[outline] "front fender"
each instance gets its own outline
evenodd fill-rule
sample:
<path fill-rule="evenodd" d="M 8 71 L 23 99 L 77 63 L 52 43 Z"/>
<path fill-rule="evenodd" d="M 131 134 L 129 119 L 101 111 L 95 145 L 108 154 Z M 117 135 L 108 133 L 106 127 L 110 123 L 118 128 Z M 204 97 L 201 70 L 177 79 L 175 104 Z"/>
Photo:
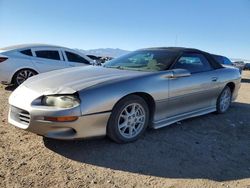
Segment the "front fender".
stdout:
<path fill-rule="evenodd" d="M 155 75 L 149 75 L 137 78 L 133 78 L 128 80 L 124 80 L 120 81 L 107 83 L 95 86 L 78 92 L 81 100 L 81 107 L 82 115 L 97 113 L 106 112 L 111 111 L 116 103 L 122 98 L 130 94 L 139 92 L 149 94 L 155 101 L 164 99 L 168 98 L 168 78 L 167 78 L 161 74 L 157 74 Z"/>

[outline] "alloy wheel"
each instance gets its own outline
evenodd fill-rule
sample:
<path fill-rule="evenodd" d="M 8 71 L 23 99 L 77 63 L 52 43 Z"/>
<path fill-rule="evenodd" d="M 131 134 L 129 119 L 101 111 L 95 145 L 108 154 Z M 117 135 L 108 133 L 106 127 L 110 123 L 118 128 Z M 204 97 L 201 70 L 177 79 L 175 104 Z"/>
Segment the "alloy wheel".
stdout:
<path fill-rule="evenodd" d="M 17 85 L 21 85 L 24 81 L 31 77 L 35 75 L 35 73 L 31 70 L 22 70 L 19 72 L 18 73 L 16 77 L 16 81 Z"/>
<path fill-rule="evenodd" d="M 118 129 L 120 134 L 124 137 L 130 139 L 136 137 L 143 129 L 146 119 L 146 114 L 144 108 L 138 103 L 134 103 L 127 105 L 121 112 L 118 119 Z"/>
<path fill-rule="evenodd" d="M 224 90 L 220 98 L 220 103 L 219 103 L 221 111 L 224 112 L 229 108 L 231 101 L 231 92 L 229 88 L 228 88 Z"/>

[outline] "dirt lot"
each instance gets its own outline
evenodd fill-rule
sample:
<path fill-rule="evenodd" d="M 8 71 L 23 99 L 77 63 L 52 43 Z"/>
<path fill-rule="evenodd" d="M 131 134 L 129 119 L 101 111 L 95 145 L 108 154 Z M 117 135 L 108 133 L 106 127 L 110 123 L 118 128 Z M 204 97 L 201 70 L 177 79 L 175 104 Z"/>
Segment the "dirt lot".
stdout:
<path fill-rule="evenodd" d="M 238 99 L 227 113 L 222 115 L 211 114 L 204 116 L 190 119 L 174 125 L 158 130 L 150 130 L 138 141 L 134 143 L 123 145 L 119 145 L 112 142 L 108 139 L 103 139 L 83 141 L 59 141 L 47 139 L 16 128 L 7 124 L 7 113 L 8 109 L 7 100 L 11 92 L 4 86 L 0 86 L 0 158 L 1 162 L 0 175 L 0 187 L 172 187 L 250 187 L 250 72 L 244 72 L 244 76 Z"/>

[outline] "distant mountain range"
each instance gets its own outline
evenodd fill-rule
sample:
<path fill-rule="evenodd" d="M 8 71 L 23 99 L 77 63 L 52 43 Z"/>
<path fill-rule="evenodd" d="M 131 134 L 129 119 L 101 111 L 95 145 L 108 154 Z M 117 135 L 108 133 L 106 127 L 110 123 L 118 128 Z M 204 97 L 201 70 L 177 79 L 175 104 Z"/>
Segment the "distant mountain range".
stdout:
<path fill-rule="evenodd" d="M 124 50 L 117 48 L 101 48 L 97 49 L 93 49 L 89 50 L 76 49 L 82 52 L 87 55 L 103 56 L 113 57 L 117 57 L 128 53 L 129 52 L 131 51 Z"/>

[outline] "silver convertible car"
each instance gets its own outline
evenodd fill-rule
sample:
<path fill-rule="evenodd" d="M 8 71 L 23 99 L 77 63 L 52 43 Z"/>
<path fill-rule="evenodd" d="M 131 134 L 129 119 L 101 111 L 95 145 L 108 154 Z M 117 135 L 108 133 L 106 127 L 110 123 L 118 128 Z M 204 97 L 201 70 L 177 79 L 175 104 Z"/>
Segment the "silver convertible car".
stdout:
<path fill-rule="evenodd" d="M 10 108 L 9 115 L 9 123 L 26 130 L 47 137 L 58 139 L 77 139 L 108 135 L 114 142 L 123 143 L 134 141 L 144 133 L 147 127 L 157 129 L 184 119 L 205 114 L 212 112 L 223 113 L 227 111 L 231 103 L 237 96 L 240 85 L 241 77 L 238 69 L 221 66 L 210 54 L 196 49 L 180 48 L 150 48 L 135 51 L 116 59 L 107 62 L 101 67 L 95 66 L 79 67 L 60 70 L 37 75 L 27 80 L 12 93 L 9 99 Z"/>

